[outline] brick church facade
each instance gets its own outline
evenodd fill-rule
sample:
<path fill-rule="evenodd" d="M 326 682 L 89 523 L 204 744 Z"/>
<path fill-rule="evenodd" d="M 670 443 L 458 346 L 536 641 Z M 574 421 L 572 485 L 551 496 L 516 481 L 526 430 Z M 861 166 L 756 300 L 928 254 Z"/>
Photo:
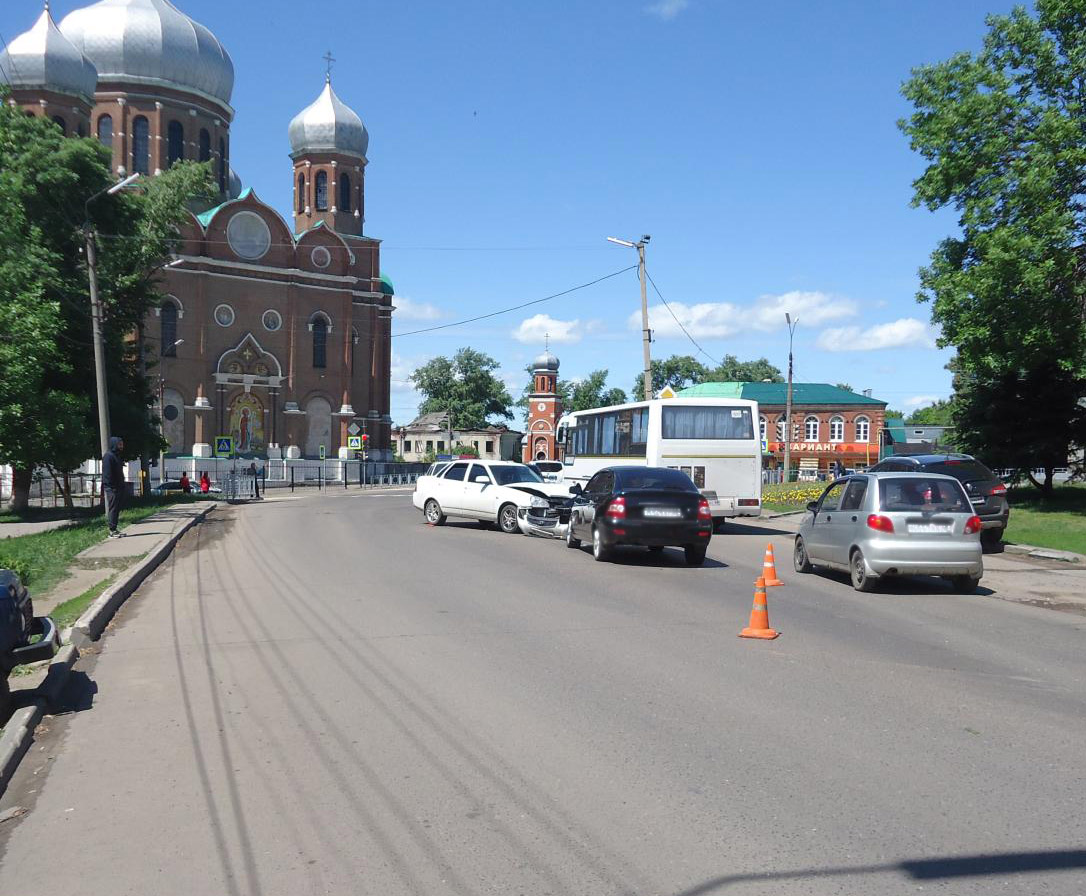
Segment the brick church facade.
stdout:
<path fill-rule="evenodd" d="M 154 176 L 181 159 L 210 162 L 221 196 L 215 207 L 195 211 L 183 231 L 175 259 L 163 274 L 164 299 L 143 328 L 162 404 L 163 433 L 172 456 L 209 457 L 215 436 L 232 435 L 240 455 L 252 457 L 346 457 L 348 433 L 367 432 L 371 459 L 390 459 L 390 394 L 392 285 L 380 270 L 380 241 L 364 233 L 365 179 L 369 136 L 359 116 L 338 98 L 328 77 L 317 99 L 289 124 L 291 167 L 284 166 L 284 186 L 291 189 L 294 221 L 289 224 L 250 190 L 244 190 L 229 165 L 234 69 L 228 54 L 211 32 L 164 0 L 104 0 L 72 12 L 56 25 L 47 6 L 36 24 L 0 54 L 0 67 L 13 92 L 10 101 L 31 114 L 47 116 L 72 137 L 93 136 L 111 151 L 116 176 Z"/>

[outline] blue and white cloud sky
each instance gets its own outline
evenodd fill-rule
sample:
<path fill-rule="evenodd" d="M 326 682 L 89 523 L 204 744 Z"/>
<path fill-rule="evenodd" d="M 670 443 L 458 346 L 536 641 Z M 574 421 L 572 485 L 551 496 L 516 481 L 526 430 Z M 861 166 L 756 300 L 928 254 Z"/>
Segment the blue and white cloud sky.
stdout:
<path fill-rule="evenodd" d="M 649 273 L 689 334 L 708 356 L 766 357 L 783 369 L 787 360 L 786 311 L 799 321 L 795 342 L 797 380 L 849 383 L 906 410 L 949 394 L 948 351 L 937 349 L 927 306 L 916 304 L 917 269 L 954 225 L 953 216 L 910 208 L 911 183 L 922 167 L 895 125 L 909 110 L 898 90 L 912 67 L 980 46 L 986 13 L 1008 11 L 1011 0 L 942 0 L 743 3 L 726 0 L 557 0 L 553 2 L 317 0 L 304 8 L 287 0 L 176 0 L 176 5 L 213 30 L 231 52 L 237 70 L 232 162 L 248 187 L 289 215 L 291 184 L 286 125 L 323 87 L 325 51 L 335 54 L 334 87 L 370 129 L 366 232 L 383 239 L 383 266 L 398 291 L 396 332 L 403 334 L 539 299 L 632 265 L 637 255 L 604 239 L 650 234 Z M 407 378 L 418 363 L 468 344 L 495 356 L 514 395 L 524 384 L 523 368 L 549 338 L 569 379 L 606 366 L 613 384 L 629 390 L 641 365 L 639 290 L 634 270 L 584 290 L 479 323 L 395 338 L 393 417 L 405 423 L 418 405 Z M 701 354 L 649 289 L 655 354 Z M 0 7 L 0 33 L 7 41 L 33 24 L 40 0 L 6 0 Z M 58 19 L 81 3 L 53 0 Z"/>

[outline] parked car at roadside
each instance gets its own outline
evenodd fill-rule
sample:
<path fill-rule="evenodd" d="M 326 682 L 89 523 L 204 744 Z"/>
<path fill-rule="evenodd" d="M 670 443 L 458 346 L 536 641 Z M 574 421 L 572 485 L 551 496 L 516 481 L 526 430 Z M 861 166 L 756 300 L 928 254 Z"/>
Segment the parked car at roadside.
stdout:
<path fill-rule="evenodd" d="M 982 528 L 981 539 L 982 547 L 988 552 L 999 551 L 1009 519 L 1009 506 L 1006 486 L 997 475 L 969 454 L 953 454 L 905 455 L 890 457 L 869 468 L 868 472 L 918 472 L 950 475 L 962 483 L 968 495 L 974 511 L 981 520 Z"/>
<path fill-rule="evenodd" d="M 548 483 L 525 464 L 506 461 L 459 460 L 448 464 L 439 474 L 422 477 L 417 481 L 413 495 L 413 505 L 422 511 L 429 525 L 443 525 L 449 516 L 496 523 L 502 531 L 511 534 L 521 531 L 519 510 L 529 508 L 544 510 L 569 502 L 570 493 L 569 486 L 562 483 Z"/>
<path fill-rule="evenodd" d="M 598 471 L 574 496 L 566 540 L 568 548 L 579 548 L 582 540 L 591 542 L 594 559 L 598 561 L 610 560 L 616 547 L 625 545 L 642 546 L 658 552 L 669 546 L 682 546 L 688 566 L 700 566 L 704 561 L 713 530 L 713 519 L 709 504 L 687 473 L 663 467 L 615 466 Z"/>
<path fill-rule="evenodd" d="M 809 503 L 794 542 L 794 569 L 800 573 L 809 573 L 817 565 L 849 572 L 854 589 L 865 592 L 873 590 L 882 578 L 907 575 L 928 575 L 945 577 L 959 593 L 973 593 L 984 574 L 980 538 L 982 523 L 959 479 L 942 474 L 869 472 L 839 479 L 830 484 L 817 501 Z"/>
<path fill-rule="evenodd" d="M 59 648 L 59 637 L 56 627 L 51 618 L 34 616 L 31 596 L 18 575 L 13 571 L 0 568 L 0 715 L 4 712 L 9 694 L 8 677 L 11 671 L 18 666 L 50 659 L 56 654 Z"/>

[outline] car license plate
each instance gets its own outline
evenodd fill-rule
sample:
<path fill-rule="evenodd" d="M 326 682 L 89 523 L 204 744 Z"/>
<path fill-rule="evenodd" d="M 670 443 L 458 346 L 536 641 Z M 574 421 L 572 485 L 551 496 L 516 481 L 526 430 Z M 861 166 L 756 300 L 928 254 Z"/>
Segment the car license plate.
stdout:
<path fill-rule="evenodd" d="M 681 510 L 676 508 L 645 508 L 642 515 L 647 518 L 680 518 L 682 514 Z"/>
<path fill-rule="evenodd" d="M 948 525 L 932 524 L 909 524 L 907 527 L 909 534 L 949 534 L 952 530 L 952 526 Z"/>

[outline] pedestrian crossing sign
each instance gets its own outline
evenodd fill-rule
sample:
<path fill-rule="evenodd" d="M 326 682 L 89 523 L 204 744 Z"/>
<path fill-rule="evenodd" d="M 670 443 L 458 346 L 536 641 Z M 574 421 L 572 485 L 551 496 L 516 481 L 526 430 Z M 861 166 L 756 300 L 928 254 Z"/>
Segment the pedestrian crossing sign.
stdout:
<path fill-rule="evenodd" d="M 349 450 L 362 450 L 362 439 L 360 435 L 349 435 L 347 441 L 347 446 Z"/>
<path fill-rule="evenodd" d="M 224 457 L 229 458 L 234 456 L 234 441 L 232 437 L 228 436 L 220 436 L 215 438 L 215 455 L 218 457 Z"/>

